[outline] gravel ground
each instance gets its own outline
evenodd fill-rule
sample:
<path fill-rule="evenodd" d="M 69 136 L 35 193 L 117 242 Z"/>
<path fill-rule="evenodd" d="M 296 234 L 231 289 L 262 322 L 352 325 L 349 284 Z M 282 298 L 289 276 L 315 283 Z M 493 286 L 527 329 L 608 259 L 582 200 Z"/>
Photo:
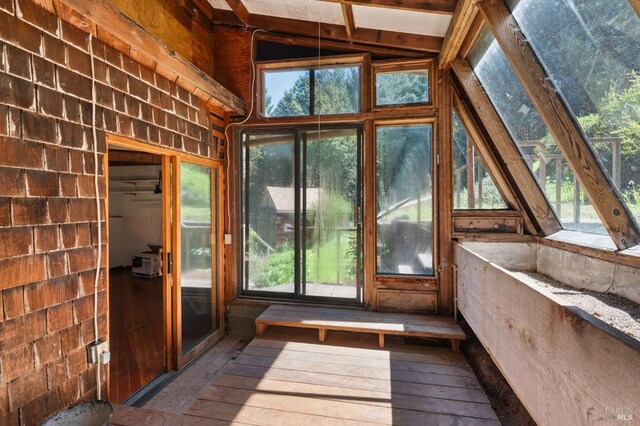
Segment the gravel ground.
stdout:
<path fill-rule="evenodd" d="M 528 271 L 513 272 L 519 279 L 537 285 L 569 302 L 626 334 L 640 341 L 640 304 L 616 295 L 576 289 L 566 285 L 545 275 Z"/>

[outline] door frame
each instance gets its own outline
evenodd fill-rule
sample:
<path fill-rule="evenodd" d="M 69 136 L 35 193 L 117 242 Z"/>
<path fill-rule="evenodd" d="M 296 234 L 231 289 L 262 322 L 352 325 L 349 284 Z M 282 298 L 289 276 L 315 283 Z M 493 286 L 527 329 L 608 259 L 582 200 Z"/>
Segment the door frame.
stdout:
<path fill-rule="evenodd" d="M 177 370 L 196 357 L 205 349 L 223 336 L 225 328 L 224 305 L 224 228 L 221 212 L 224 202 L 223 193 L 224 171 L 223 164 L 219 161 L 200 157 L 173 149 L 156 146 L 118 135 L 109 134 L 105 136 L 107 151 L 103 161 L 107 189 L 105 199 L 105 218 L 107 236 L 109 231 L 108 202 L 108 148 L 112 146 L 126 148 L 162 156 L 162 230 L 163 252 L 162 264 L 163 272 L 163 324 L 166 352 L 165 357 L 166 371 Z M 178 230 L 179 198 L 179 162 L 187 162 L 211 168 L 217 176 L 216 188 L 212 187 L 212 198 L 216 203 L 214 215 L 217 223 L 213 224 L 217 233 L 216 244 L 216 255 L 212 257 L 212 262 L 217 262 L 214 287 L 217 298 L 216 309 L 218 329 L 183 356 L 179 340 L 181 328 L 179 260 L 179 234 Z M 108 241 L 107 243 L 107 259 L 106 277 L 108 290 L 109 276 Z M 173 265 L 171 274 L 169 274 L 169 256 L 171 256 Z M 107 323 L 111 320 L 107 314 Z M 165 178 L 172 175 L 171 179 Z"/>

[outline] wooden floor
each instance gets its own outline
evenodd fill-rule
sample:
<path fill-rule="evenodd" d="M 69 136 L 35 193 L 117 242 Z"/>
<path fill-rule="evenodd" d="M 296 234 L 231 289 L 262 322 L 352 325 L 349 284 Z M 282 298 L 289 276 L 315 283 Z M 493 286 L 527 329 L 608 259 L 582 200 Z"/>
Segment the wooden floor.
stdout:
<path fill-rule="evenodd" d="M 332 333 L 324 344 L 317 343 L 315 335 L 308 330 L 286 330 L 274 326 L 261 338 L 254 339 L 203 386 L 192 397 L 185 386 L 163 391 L 155 402 L 140 409 L 118 408 L 110 424 L 116 425 L 200 424 L 313 425 L 356 425 L 379 424 L 414 425 L 465 425 L 500 424 L 477 380 L 463 356 L 446 348 L 406 345 L 398 338 L 390 338 L 386 349 L 379 349 L 374 336 L 362 336 L 338 332 Z M 172 397 L 182 400 L 169 408 L 161 402 L 163 397 L 169 405 Z M 188 373 L 197 377 L 197 371 Z"/>
<path fill-rule="evenodd" d="M 458 324 L 450 317 L 392 313 L 385 313 L 339 308 L 286 305 L 273 304 L 255 320 L 257 336 L 261 336 L 268 327 L 273 325 L 297 328 L 308 328 L 318 330 L 319 341 L 324 342 L 328 333 L 332 331 L 347 331 L 374 334 L 378 336 L 379 348 L 384 347 L 385 335 L 408 336 L 445 339 L 449 340 L 454 351 L 458 352 L 458 342 L 467 338 Z"/>
<path fill-rule="evenodd" d="M 110 271 L 110 331 L 110 349 L 112 356 L 109 366 L 110 371 L 109 398 L 111 402 L 120 403 L 165 371 L 165 348 L 162 324 L 162 278 L 141 278 L 132 276 L 129 268 L 115 268 Z"/>

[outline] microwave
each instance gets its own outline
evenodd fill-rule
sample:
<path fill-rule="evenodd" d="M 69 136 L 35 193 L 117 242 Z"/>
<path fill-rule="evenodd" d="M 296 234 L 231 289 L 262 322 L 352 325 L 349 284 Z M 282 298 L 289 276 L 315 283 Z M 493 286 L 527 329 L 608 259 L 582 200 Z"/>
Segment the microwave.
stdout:
<path fill-rule="evenodd" d="M 151 252 L 147 253 L 141 253 L 137 254 L 132 257 L 132 274 L 136 276 L 147 277 L 156 277 L 162 275 L 161 268 L 161 261 L 160 254 Z"/>

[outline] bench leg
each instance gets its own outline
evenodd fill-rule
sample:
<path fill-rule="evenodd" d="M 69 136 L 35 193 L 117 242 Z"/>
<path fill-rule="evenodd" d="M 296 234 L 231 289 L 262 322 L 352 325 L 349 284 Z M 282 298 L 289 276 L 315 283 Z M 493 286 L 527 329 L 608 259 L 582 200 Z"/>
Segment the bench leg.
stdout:
<path fill-rule="evenodd" d="M 257 323 L 256 326 L 256 336 L 259 337 L 263 335 L 266 330 L 268 326 L 268 325 L 260 323 Z"/>
<path fill-rule="evenodd" d="M 327 331 L 329 330 L 320 328 L 319 331 L 319 341 L 322 343 L 324 343 L 326 339 Z"/>
<path fill-rule="evenodd" d="M 459 351 L 459 340 L 455 339 L 451 339 L 450 342 L 451 342 L 451 346 L 452 350 L 454 353 L 458 353 Z"/>
<path fill-rule="evenodd" d="M 385 344 L 385 338 L 383 333 L 381 333 L 378 335 L 379 339 L 379 348 L 384 348 Z"/>

